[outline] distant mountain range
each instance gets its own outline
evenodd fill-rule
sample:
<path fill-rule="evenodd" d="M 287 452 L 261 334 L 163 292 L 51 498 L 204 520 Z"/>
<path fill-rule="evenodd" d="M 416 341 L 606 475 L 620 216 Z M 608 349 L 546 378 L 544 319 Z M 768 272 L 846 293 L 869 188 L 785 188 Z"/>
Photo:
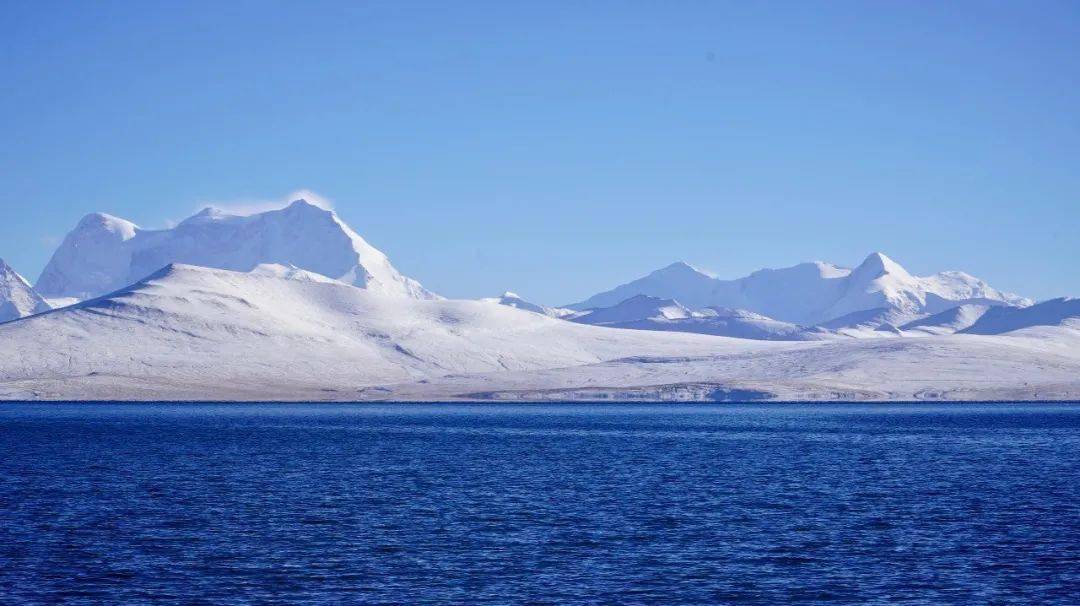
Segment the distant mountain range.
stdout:
<path fill-rule="evenodd" d="M 805 263 L 786 268 L 761 270 L 735 280 L 720 279 L 680 261 L 643 277 L 563 308 L 544 307 L 515 298 L 504 303 L 580 323 L 619 328 L 687 332 L 766 340 L 816 340 L 847 337 L 920 336 L 948 334 L 966 329 L 991 307 L 1018 309 L 1034 304 L 1030 299 L 995 289 L 984 281 L 958 271 L 948 271 L 925 277 L 915 277 L 883 253 L 872 253 L 854 270 L 823 262 Z"/>
<path fill-rule="evenodd" d="M 872 253 L 854 270 L 823 262 L 805 263 L 781 269 L 764 269 L 735 280 L 719 279 L 680 261 L 641 278 L 567 307 L 579 310 L 609 307 L 637 295 L 673 299 L 693 309 L 716 307 L 751 311 L 779 321 L 805 326 L 814 326 L 857 312 L 874 309 L 889 309 L 914 317 L 943 311 L 949 308 L 967 304 L 1026 306 L 1032 303 L 1030 299 L 996 290 L 983 281 L 959 271 L 948 271 L 925 277 L 913 276 L 897 263 L 882 253 Z"/>
<path fill-rule="evenodd" d="M 736 280 L 721 280 L 680 262 L 566 308 L 538 305 L 511 293 L 475 301 L 446 301 L 398 272 L 383 253 L 370 246 L 335 214 L 300 199 L 283 209 L 245 216 L 208 209 L 167 230 L 148 230 L 105 214 L 87 215 L 63 241 L 34 287 L 0 260 L 0 398 L 137 399 L 596 399 L 619 398 L 704 399 L 777 398 L 814 399 L 1051 399 L 1080 397 L 1080 301 L 1066 298 L 1036 304 L 957 271 L 916 278 L 883 254 L 874 253 L 852 270 L 820 262 L 760 271 Z"/>

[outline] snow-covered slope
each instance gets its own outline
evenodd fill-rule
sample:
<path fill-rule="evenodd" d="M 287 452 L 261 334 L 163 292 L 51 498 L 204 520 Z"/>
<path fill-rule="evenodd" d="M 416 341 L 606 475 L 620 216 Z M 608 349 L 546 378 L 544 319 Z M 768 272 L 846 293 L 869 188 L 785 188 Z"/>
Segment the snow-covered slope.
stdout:
<path fill-rule="evenodd" d="M 663 320 L 681 320 L 690 318 L 692 314 L 690 310 L 674 300 L 642 295 L 637 295 L 610 307 L 593 310 L 574 319 L 576 322 L 602 326 L 617 326 L 648 319 Z"/>
<path fill-rule="evenodd" d="M 1021 306 L 1030 305 L 1030 300 L 994 289 L 984 282 L 962 272 L 944 272 L 927 277 L 915 277 L 882 253 L 872 253 L 854 270 L 820 262 L 806 263 L 782 269 L 765 269 L 736 280 L 721 280 L 683 263 L 678 263 L 569 307 L 578 310 L 609 307 L 636 295 L 675 299 L 691 309 L 718 307 L 749 310 L 776 320 L 807 326 L 817 325 L 857 312 L 882 308 L 896 311 L 908 320 L 964 304 L 1006 305 Z"/>
<path fill-rule="evenodd" d="M 385 254 L 368 244 L 335 214 L 301 199 L 282 209 L 246 216 L 228 214 L 210 207 L 168 230 L 144 230 L 130 222 L 103 214 L 93 214 L 83 218 L 55 253 L 35 286 L 44 297 L 90 298 L 124 287 L 174 262 L 237 271 L 248 271 L 261 264 L 289 265 L 370 290 L 422 299 L 436 298 L 416 281 L 401 275 L 391 264 Z"/>
<path fill-rule="evenodd" d="M 1080 299 L 1065 297 L 1042 302 L 1026 308 L 993 308 L 986 311 L 972 324 L 961 331 L 968 334 L 989 335 L 1002 334 L 1037 326 L 1058 326 L 1068 323 L 1080 326 Z"/>
<path fill-rule="evenodd" d="M 694 318 L 699 320 L 709 328 L 697 332 L 749 339 L 782 340 L 815 340 L 833 337 L 830 331 L 818 328 L 805 328 L 789 322 L 782 322 L 754 312 L 739 309 L 735 310 L 719 307 L 710 307 L 694 312 Z"/>
<path fill-rule="evenodd" d="M 419 300 L 360 289 L 296 268 L 264 266 L 246 273 L 171 264 L 143 281 L 100 298 L 0 325 L 0 398 L 334 400 L 464 398 L 588 399 L 631 398 L 734 399 L 751 398 L 895 399 L 1080 398 L 1080 322 L 1015 331 L 1003 336 L 955 335 L 914 339 L 850 339 L 809 342 L 770 342 L 681 333 L 604 328 L 559 320 L 506 306 L 476 301 Z"/>
<path fill-rule="evenodd" d="M 7 264 L 4 260 L 0 258 L 0 323 L 43 312 L 51 309 L 50 305 L 28 284 L 26 280 Z"/>
<path fill-rule="evenodd" d="M 611 307 L 591 310 L 570 319 L 575 322 L 600 326 L 641 330 L 652 330 L 697 333 L 748 339 L 769 340 L 809 340 L 829 337 L 828 331 L 808 330 L 790 323 L 780 322 L 753 312 L 720 308 L 709 308 L 693 311 L 674 300 L 638 295 Z"/>
<path fill-rule="evenodd" d="M 901 331 L 906 335 L 911 334 L 934 334 L 938 335 L 951 334 L 968 328 L 981 318 L 991 307 L 987 305 L 967 304 L 948 309 L 944 311 L 912 321 L 900 326 Z M 1002 307 L 1002 309 L 1014 309 L 1012 308 Z"/>
<path fill-rule="evenodd" d="M 173 264 L 131 287 L 60 310 L 1 326 L 0 339 L 5 355 L 0 357 L 0 385 L 27 385 L 79 397 L 111 393 L 120 398 L 159 393 L 179 397 L 280 397 L 299 392 L 308 393 L 433 378 L 448 374 L 532 369 L 594 363 L 633 352 L 651 355 L 679 355 L 725 347 L 754 350 L 762 345 L 751 342 L 720 343 L 707 337 L 613 330 L 580 325 L 505 306 L 475 301 L 420 300 L 368 291 L 298 270 L 266 266 L 244 273 Z"/>
<path fill-rule="evenodd" d="M 722 350 L 706 356 L 663 357 L 633 356 L 586 366 L 554 368 L 535 371 L 448 376 L 426 382 L 391 386 L 381 397 L 388 399 L 436 399 L 460 397 L 507 400 L 733 400 L 772 399 L 797 400 L 1075 400 L 1080 398 L 1080 324 L 1033 328 L 998 336 L 951 335 L 909 339 L 850 339 L 784 344 L 768 351 Z"/>
<path fill-rule="evenodd" d="M 555 318 L 566 318 L 577 315 L 575 311 L 570 309 L 544 306 L 526 301 L 517 294 L 510 291 L 505 291 L 500 297 L 496 297 L 481 299 L 482 302 L 498 304 L 533 312 Z"/>

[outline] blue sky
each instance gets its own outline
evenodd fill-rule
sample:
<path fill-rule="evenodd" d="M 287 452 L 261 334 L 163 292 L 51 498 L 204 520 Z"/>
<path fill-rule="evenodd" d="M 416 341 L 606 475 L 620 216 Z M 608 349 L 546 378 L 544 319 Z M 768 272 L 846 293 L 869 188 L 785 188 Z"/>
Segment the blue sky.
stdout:
<path fill-rule="evenodd" d="M 885 252 L 917 274 L 961 268 L 1001 288 L 1037 298 L 1080 294 L 1080 4 L 1073 2 L 829 3 L 613 2 L 128 3 L 3 1 L 4 35 L 0 37 L 0 116 L 5 145 L 0 148 L 0 255 L 33 281 L 66 231 L 88 212 L 107 211 L 148 227 L 163 227 L 204 205 L 273 200 L 305 187 L 333 201 L 338 213 L 409 275 L 447 296 L 487 296 L 509 289 L 553 305 L 574 301 L 680 259 L 728 277 L 814 258 L 853 265 L 874 249 Z"/>

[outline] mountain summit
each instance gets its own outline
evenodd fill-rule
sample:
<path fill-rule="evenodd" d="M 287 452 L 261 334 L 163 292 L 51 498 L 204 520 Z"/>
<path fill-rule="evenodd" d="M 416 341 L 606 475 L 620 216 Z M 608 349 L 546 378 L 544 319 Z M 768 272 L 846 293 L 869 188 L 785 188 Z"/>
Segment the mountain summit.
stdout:
<path fill-rule="evenodd" d="M 303 199 L 298 199 L 284 208 L 251 215 L 232 214 L 216 208 L 207 208 L 170 229 L 158 230 L 143 229 L 130 222 L 104 214 L 89 214 L 69 233 L 44 270 L 37 284 L 38 291 L 47 297 L 72 297 L 84 299 L 108 293 L 131 284 L 172 263 L 178 263 L 245 272 L 264 264 L 291 266 L 369 290 L 421 299 L 438 298 L 414 280 L 400 274 L 381 251 L 371 246 L 336 215 Z"/>
<path fill-rule="evenodd" d="M 0 323 L 47 311 L 52 307 L 12 268 L 2 259 L 0 259 Z"/>

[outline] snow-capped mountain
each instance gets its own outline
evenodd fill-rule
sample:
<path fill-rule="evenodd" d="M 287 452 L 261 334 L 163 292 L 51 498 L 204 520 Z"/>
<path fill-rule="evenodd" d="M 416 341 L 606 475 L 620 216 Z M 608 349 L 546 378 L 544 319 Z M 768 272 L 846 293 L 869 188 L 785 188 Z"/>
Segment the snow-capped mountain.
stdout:
<path fill-rule="evenodd" d="M 209 207 L 170 229 L 156 230 L 143 229 L 128 221 L 100 213 L 86 216 L 65 239 L 44 270 L 35 286 L 44 297 L 92 298 L 129 285 L 173 262 L 238 271 L 248 271 L 262 264 L 279 264 L 292 266 L 370 290 L 422 299 L 436 298 L 417 282 L 400 274 L 384 254 L 367 243 L 334 213 L 300 199 L 285 208 L 251 215 L 234 215 Z"/>
<path fill-rule="evenodd" d="M 811 340 L 829 337 L 828 331 L 806 329 L 791 323 L 780 322 L 753 312 L 714 307 L 693 311 L 674 300 L 638 295 L 611 307 L 591 310 L 570 319 L 575 322 L 615 328 L 685 332 L 761 340 Z"/>
<path fill-rule="evenodd" d="M 514 292 L 506 291 L 499 297 L 485 298 L 480 300 L 489 303 L 499 304 L 540 314 L 555 318 L 567 318 L 578 314 L 573 310 L 564 308 L 550 307 L 537 304 L 527 301 Z"/>
<path fill-rule="evenodd" d="M 48 311 L 51 307 L 29 284 L 29 283 L 2 259 L 0 259 L 0 322 L 6 322 L 27 316 Z"/>
<path fill-rule="evenodd" d="M 1074 399 L 1080 396 L 1080 321 L 1066 320 L 1059 325 L 1013 330 L 1002 336 L 931 336 L 915 339 L 851 339 L 798 342 L 758 341 L 673 332 L 619 330 L 564 321 L 507 306 L 475 301 L 419 300 L 360 289 L 298 268 L 263 266 L 246 273 L 172 264 L 128 288 L 65 308 L 0 324 L 0 398 L 319 400 L 412 399 L 592 399 L 631 398 L 722 399 L 771 398 L 796 399 Z M 681 322 L 679 307 L 663 301 L 661 317 Z"/>
<path fill-rule="evenodd" d="M 676 263 L 641 278 L 567 307 L 580 310 L 610 307 L 637 295 L 676 299 L 691 309 L 714 307 L 749 310 L 775 320 L 806 326 L 814 326 L 857 312 L 881 309 L 893 310 L 909 320 L 965 304 L 1024 306 L 1032 304 L 1030 300 L 994 289 L 983 281 L 962 272 L 948 271 L 925 277 L 912 276 L 897 263 L 880 253 L 873 253 L 853 270 L 822 262 L 806 263 L 782 269 L 763 269 L 737 280 L 722 280 L 684 263 Z"/>

